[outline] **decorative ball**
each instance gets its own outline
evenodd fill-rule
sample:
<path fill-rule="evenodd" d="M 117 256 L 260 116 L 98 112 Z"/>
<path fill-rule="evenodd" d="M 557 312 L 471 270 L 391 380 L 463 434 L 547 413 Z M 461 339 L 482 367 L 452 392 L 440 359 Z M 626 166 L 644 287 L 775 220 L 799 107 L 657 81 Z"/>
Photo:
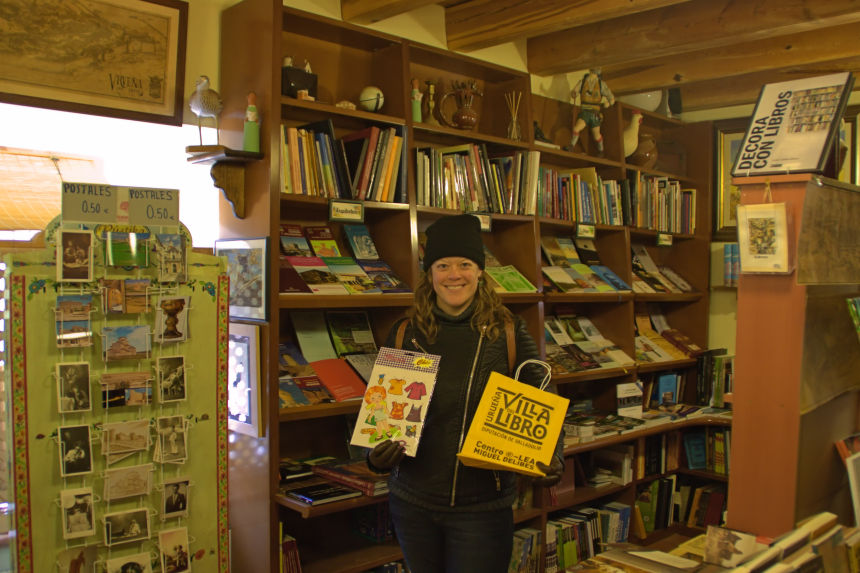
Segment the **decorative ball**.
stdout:
<path fill-rule="evenodd" d="M 359 98 L 359 105 L 364 109 L 368 111 L 375 112 L 380 111 L 384 103 L 384 97 L 382 92 L 377 86 L 367 86 L 361 90 Z"/>

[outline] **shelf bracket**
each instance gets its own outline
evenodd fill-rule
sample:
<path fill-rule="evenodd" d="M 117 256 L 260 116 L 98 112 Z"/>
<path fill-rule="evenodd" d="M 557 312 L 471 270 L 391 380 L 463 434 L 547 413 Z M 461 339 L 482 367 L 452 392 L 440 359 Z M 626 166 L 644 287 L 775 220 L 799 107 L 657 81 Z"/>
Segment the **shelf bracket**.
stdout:
<path fill-rule="evenodd" d="M 222 192 L 225 198 L 231 205 L 234 215 L 241 220 L 245 217 L 245 167 L 248 162 L 259 160 L 263 157 L 263 153 L 235 150 L 219 145 L 199 145 L 186 147 L 186 152 L 190 156 L 186 159 L 192 163 L 211 164 L 210 174 L 214 183 Z"/>

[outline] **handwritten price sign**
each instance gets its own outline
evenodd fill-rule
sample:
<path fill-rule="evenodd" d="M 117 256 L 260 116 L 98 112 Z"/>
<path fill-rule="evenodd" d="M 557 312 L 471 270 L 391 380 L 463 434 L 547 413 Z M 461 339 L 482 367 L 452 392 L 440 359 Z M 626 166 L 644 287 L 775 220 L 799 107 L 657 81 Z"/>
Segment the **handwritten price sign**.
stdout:
<path fill-rule="evenodd" d="M 96 183 L 77 183 L 63 182 L 62 187 L 62 218 L 64 222 L 102 224 L 100 223 L 116 223 L 142 226 L 179 227 L 179 190 L 127 187 L 121 187 Z"/>

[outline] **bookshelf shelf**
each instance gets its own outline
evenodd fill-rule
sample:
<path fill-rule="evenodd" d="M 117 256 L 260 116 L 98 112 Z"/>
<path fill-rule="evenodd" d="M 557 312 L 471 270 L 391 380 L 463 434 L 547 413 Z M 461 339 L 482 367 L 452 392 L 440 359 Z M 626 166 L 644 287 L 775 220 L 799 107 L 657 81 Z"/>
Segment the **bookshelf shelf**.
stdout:
<path fill-rule="evenodd" d="M 710 123 L 689 124 L 644 113 L 649 132 L 684 148 L 682 155 L 667 154 L 668 162 L 646 171 L 625 163 L 621 149 L 622 132 L 632 108 L 619 103 L 605 110 L 605 157 L 533 144 L 535 121 L 561 146 L 569 141 L 569 128 L 550 133 L 549 126 L 570 126 L 573 106 L 531 93 L 531 79 L 527 73 L 287 7 L 278 0 L 241 0 L 222 11 L 221 95 L 227 111 L 244 110 L 249 84 L 259 93 L 265 157 L 245 165 L 247 204 L 252 206 L 246 219 L 224 218 L 229 206 L 222 202 L 222 237 L 278 237 L 280 224 L 329 225 L 340 243 L 343 223 L 331 220 L 329 199 L 284 193 L 280 130 L 330 119 L 336 140 L 371 126 L 392 127 L 404 138 L 396 202 L 362 202 L 364 219 L 382 258 L 412 290 L 420 280 L 419 236 L 434 220 L 463 210 L 418 204 L 418 150 L 475 143 L 491 157 L 540 152 L 539 167 L 558 170 L 593 166 L 601 178 L 621 181 L 639 173 L 668 176 L 698 190 L 695 235 L 674 234 L 672 246 L 656 246 L 657 231 L 600 223 L 592 225 L 601 261 L 629 285 L 631 277 L 631 242 L 645 242 L 659 264 L 670 266 L 694 286 L 698 292 L 672 295 L 641 295 L 631 292 L 565 294 L 543 291 L 540 237 L 551 234 L 575 236 L 579 226 L 576 221 L 518 213 L 489 214 L 490 230 L 482 234 L 486 247 L 505 265 L 514 265 L 538 290 L 534 293 L 502 293 L 502 302 L 523 319 L 543 352 L 545 317 L 563 307 L 585 316 L 630 356 L 634 356 L 634 312 L 639 303 L 664 303 L 668 322 L 703 347 L 707 336 L 712 140 Z M 235 435 L 231 445 L 231 494 L 236 501 L 230 509 L 236 573 L 276 572 L 278 522 L 295 526 L 304 572 L 361 571 L 400 557 L 398 548 L 366 542 L 329 556 L 332 544 L 324 542 L 324 527 L 347 530 L 353 511 L 385 499 L 338 502 L 310 509 L 277 495 L 277 462 L 283 457 L 346 456 L 346 429 L 359 410 L 360 403 L 337 403 L 278 409 L 278 343 L 290 335 L 296 310 L 361 309 L 369 311 L 375 340 L 380 346 L 390 326 L 414 303 L 413 294 L 332 295 L 279 293 L 279 273 L 269 273 L 270 321 L 261 326 L 261 375 L 268 425 L 264 439 Z M 691 359 L 580 372 L 553 378 L 559 392 L 573 399 L 590 398 L 599 409 L 616 408 L 616 384 L 635 381 L 639 375 L 673 370 L 688 378 L 686 388 L 693 394 L 696 360 Z M 436 83 L 437 105 L 455 82 L 474 80 L 483 95 L 474 99 L 479 123 L 470 131 L 413 120 L 410 105 L 410 78 Z M 298 66 L 309 60 L 318 79 L 316 101 L 301 100 L 281 94 L 281 63 L 288 54 Z M 598 488 L 561 499 L 560 509 L 609 497 L 632 504 L 636 493 L 633 485 L 616 488 Z M 677 430 L 683 424 L 669 424 L 565 449 L 567 456 Z M 357 101 L 362 86 L 377 85 L 386 99 L 380 113 L 335 107 L 340 100 Z M 521 91 L 524 100 L 519 113 L 523 141 L 507 138 L 509 115 L 504 95 Z M 225 113 L 221 138 L 230 145 L 242 140 L 241 114 Z M 544 524 L 549 508 L 537 502 L 534 507 L 516 512 L 517 523 Z M 270 248 L 269 269 L 279 269 L 278 249 Z M 449 97 L 441 113 L 450 118 Z"/>
<path fill-rule="evenodd" d="M 557 499 L 555 504 L 545 509 L 548 511 L 556 511 L 585 504 L 594 500 L 618 494 L 628 489 L 628 485 L 609 485 L 601 487 L 578 486 L 572 491 L 558 494 Z"/>
<path fill-rule="evenodd" d="M 697 470 L 693 470 L 686 468 L 680 467 L 675 470 L 678 474 L 683 474 L 702 478 L 711 481 L 716 481 L 728 483 L 728 476 L 720 473 Z"/>
<path fill-rule="evenodd" d="M 384 495 L 371 497 L 365 495 L 345 500 L 326 503 L 320 505 L 312 506 L 295 501 L 281 494 L 275 494 L 274 498 L 277 503 L 282 506 L 296 512 L 306 519 L 338 513 L 352 509 L 387 502 L 387 496 Z"/>

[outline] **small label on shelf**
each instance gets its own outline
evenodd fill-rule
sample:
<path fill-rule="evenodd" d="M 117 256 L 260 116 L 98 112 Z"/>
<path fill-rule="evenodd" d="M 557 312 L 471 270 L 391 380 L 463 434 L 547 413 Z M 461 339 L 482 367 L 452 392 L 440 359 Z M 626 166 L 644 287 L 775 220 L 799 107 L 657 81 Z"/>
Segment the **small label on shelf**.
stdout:
<path fill-rule="evenodd" d="M 588 224 L 579 224 L 577 227 L 577 238 L 595 238 L 595 226 Z"/>
<path fill-rule="evenodd" d="M 661 233 L 657 233 L 656 244 L 659 246 L 672 246 L 673 238 L 671 234 Z"/>
<path fill-rule="evenodd" d="M 364 222 L 364 204 L 360 201 L 355 201 L 332 199 L 329 205 L 329 220 L 341 222 Z"/>

